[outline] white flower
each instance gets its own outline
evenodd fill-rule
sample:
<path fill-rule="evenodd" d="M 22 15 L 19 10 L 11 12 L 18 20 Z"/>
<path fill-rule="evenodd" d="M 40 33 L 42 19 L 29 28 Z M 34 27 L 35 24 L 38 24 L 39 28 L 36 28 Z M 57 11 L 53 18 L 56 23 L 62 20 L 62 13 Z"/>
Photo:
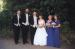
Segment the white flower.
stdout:
<path fill-rule="evenodd" d="M 54 22 L 50 24 L 55 25 L 57 24 Z"/>

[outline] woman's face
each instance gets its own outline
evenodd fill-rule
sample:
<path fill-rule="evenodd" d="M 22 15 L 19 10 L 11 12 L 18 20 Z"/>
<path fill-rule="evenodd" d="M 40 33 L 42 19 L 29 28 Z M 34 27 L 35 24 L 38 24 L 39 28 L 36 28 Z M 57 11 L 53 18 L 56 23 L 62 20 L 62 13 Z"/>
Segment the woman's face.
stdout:
<path fill-rule="evenodd" d="M 48 17 L 49 20 L 52 20 L 52 16 L 50 14 Z"/>
<path fill-rule="evenodd" d="M 57 20 L 57 16 L 54 16 L 54 19 Z"/>

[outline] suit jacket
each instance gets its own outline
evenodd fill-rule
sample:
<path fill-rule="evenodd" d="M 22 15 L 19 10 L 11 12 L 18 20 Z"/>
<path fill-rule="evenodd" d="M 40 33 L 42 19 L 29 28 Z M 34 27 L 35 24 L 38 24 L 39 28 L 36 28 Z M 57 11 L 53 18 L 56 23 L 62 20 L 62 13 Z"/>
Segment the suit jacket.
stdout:
<path fill-rule="evenodd" d="M 30 22 L 29 20 L 30 24 L 30 25 L 34 25 L 34 17 L 32 15 L 30 18 Z M 37 25 L 38 23 L 38 16 L 37 18 Z"/>
<path fill-rule="evenodd" d="M 12 27 L 16 27 L 15 26 L 14 24 L 18 24 L 18 20 L 17 15 L 14 15 L 11 20 Z M 19 22 L 21 25 L 21 15 L 19 18 Z"/>
<path fill-rule="evenodd" d="M 22 22 L 26 23 L 26 16 L 27 15 L 23 14 L 21 16 L 21 23 L 23 26 Z M 30 24 L 30 20 L 31 14 L 28 13 L 28 18 Z"/>

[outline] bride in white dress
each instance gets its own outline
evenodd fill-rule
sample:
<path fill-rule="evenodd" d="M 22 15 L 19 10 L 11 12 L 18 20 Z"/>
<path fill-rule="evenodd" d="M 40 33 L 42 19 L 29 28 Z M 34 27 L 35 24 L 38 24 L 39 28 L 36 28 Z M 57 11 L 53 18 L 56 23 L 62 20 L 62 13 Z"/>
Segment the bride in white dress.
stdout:
<path fill-rule="evenodd" d="M 38 45 L 43 46 L 47 45 L 47 34 L 45 28 L 45 22 L 43 18 L 41 17 L 43 16 L 39 16 L 38 25 L 36 32 L 35 31 L 34 42 L 33 41 L 34 45 Z"/>

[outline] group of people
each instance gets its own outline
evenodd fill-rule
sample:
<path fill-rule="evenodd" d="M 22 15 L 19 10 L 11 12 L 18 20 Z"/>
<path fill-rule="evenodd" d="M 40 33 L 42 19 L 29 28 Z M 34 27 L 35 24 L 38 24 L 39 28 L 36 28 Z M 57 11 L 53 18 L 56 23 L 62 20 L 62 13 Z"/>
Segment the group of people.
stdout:
<path fill-rule="evenodd" d="M 61 44 L 60 39 L 60 22 L 57 15 L 50 15 L 48 16 L 48 20 L 44 20 L 43 15 L 37 15 L 37 12 L 35 11 L 33 11 L 31 15 L 29 12 L 29 10 L 27 7 L 24 11 L 24 12 L 21 13 L 21 10 L 17 10 L 16 15 L 13 16 L 12 21 L 13 30 L 14 34 L 14 38 L 15 44 L 18 44 L 19 43 L 18 39 L 19 41 L 20 31 L 22 33 L 23 43 L 24 44 L 28 43 L 28 34 L 30 34 L 30 40 L 32 45 L 37 45 L 44 46 L 48 45 L 46 46 L 60 47 L 60 42 Z"/>

